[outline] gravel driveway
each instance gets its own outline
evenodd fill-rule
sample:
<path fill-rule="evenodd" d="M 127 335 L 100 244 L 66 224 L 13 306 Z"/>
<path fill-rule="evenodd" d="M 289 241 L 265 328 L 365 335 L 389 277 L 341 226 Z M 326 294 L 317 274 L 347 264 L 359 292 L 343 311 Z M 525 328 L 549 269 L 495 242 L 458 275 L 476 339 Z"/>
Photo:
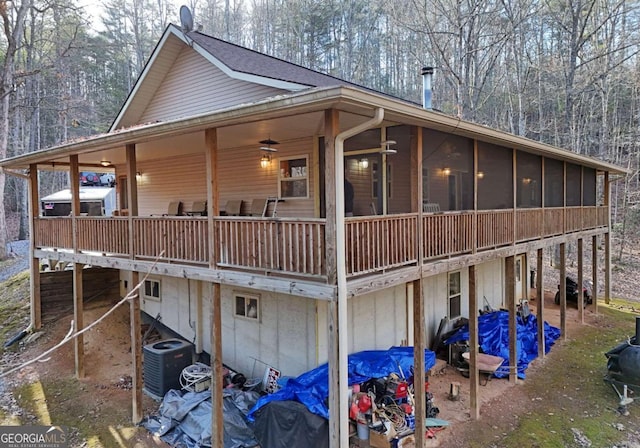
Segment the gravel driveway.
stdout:
<path fill-rule="evenodd" d="M 10 258 L 6 265 L 0 268 L 0 284 L 15 275 L 29 268 L 29 257 L 28 259 L 29 244 L 29 240 L 21 240 L 19 241 L 15 241 L 7 244 L 7 252 Z"/>

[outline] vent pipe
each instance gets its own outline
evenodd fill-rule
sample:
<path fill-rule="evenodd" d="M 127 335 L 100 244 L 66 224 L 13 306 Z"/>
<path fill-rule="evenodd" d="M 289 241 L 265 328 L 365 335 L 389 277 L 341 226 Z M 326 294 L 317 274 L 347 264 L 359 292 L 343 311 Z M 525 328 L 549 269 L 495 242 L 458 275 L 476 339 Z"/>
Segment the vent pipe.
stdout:
<path fill-rule="evenodd" d="M 434 71 L 433 67 L 423 67 L 421 73 L 423 80 L 423 108 L 428 110 L 432 110 L 432 78 Z"/>
<path fill-rule="evenodd" d="M 636 325 L 635 344 L 633 345 L 640 345 L 640 316 L 636 316 Z"/>

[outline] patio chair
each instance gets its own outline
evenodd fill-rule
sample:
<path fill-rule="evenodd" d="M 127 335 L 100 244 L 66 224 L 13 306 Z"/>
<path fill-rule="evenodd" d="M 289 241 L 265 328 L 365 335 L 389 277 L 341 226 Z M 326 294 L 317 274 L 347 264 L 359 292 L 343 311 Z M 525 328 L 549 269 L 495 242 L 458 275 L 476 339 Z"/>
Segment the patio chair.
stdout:
<path fill-rule="evenodd" d="M 170 202 L 168 206 L 167 213 L 163 214 L 163 216 L 178 216 L 182 215 L 182 202 L 180 201 L 173 201 L 175 202 Z"/>
<path fill-rule="evenodd" d="M 187 215 L 190 216 L 206 216 L 207 214 L 207 201 L 194 201 L 190 210 L 184 213 Z"/>
<path fill-rule="evenodd" d="M 259 216 L 264 217 L 266 216 L 266 212 L 268 205 L 268 200 L 265 198 L 258 199 L 254 199 L 252 200 L 250 209 L 249 216 Z"/>
<path fill-rule="evenodd" d="M 228 216 L 240 216 L 242 208 L 242 200 L 228 200 L 226 203 L 224 210 L 224 214 Z"/>
<path fill-rule="evenodd" d="M 435 213 L 440 212 L 440 210 L 439 203 L 423 203 L 423 212 L 428 213 Z"/>

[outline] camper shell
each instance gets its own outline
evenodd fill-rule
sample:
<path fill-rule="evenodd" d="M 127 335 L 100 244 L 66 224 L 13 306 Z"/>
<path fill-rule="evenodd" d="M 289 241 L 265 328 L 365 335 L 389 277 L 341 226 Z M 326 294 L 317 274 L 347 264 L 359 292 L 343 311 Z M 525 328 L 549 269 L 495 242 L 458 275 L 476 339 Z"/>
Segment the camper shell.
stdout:
<path fill-rule="evenodd" d="M 80 211 L 81 215 L 90 216 L 112 216 L 113 211 L 116 207 L 116 197 L 114 188 L 106 187 L 86 187 L 80 189 Z M 65 189 L 41 198 L 41 216 L 67 216 L 71 214 L 72 200 L 72 195 L 70 189 Z"/>

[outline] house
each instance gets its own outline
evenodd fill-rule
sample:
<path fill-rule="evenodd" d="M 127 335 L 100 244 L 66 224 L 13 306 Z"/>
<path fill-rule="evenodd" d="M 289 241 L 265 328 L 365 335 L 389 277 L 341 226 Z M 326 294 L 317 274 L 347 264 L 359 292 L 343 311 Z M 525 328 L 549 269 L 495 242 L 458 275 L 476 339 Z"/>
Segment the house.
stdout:
<path fill-rule="evenodd" d="M 581 277 L 583 242 L 587 240 L 596 254 L 599 239 L 604 240 L 606 297 L 610 289 L 609 182 L 626 171 L 612 164 L 451 117 L 434 110 L 336 79 L 202 34 L 169 25 L 108 133 L 1 161 L 0 166 L 10 173 L 28 169 L 31 193 L 32 259 L 31 276 L 32 326 L 40 327 L 39 258 L 73 263 L 75 284 L 80 286 L 85 264 L 119 269 L 123 296 L 144 278 L 139 300 L 131 300 L 132 350 L 134 362 L 133 420 L 140 420 L 141 372 L 140 313 L 162 316 L 162 323 L 195 344 L 196 351 L 210 353 L 214 376 L 213 390 L 220 390 L 222 363 L 251 374 L 257 360 L 293 377 L 328 360 L 330 368 L 331 407 L 331 446 L 347 446 L 346 353 L 411 344 L 418 355 L 432 343 L 442 317 L 471 319 L 471 347 L 477 347 L 477 310 L 486 304 L 509 309 L 513 320 L 511 351 L 515 353 L 515 313 L 518 300 L 528 296 L 530 267 L 538 270 L 538 298 L 542 294 L 543 249 L 559 245 L 560 282 L 565 282 L 565 245 L 577 242 Z M 116 172 L 117 212 L 112 216 L 80 216 L 78 172 L 107 165 Z M 73 200 L 72 216 L 49 217 L 38 214 L 38 171 L 69 165 Z M 213 441 L 221 446 L 221 398 L 214 392 Z M 472 415 L 478 417 L 476 349 L 471 352 Z M 344 178 L 353 186 L 353 216 L 345 217 Z M 81 286 L 75 289 L 76 329 L 83 328 Z M 82 340 L 76 342 L 76 375 L 85 375 Z M 424 416 L 424 385 L 416 383 L 417 420 Z M 416 376 L 424 377 L 424 360 L 416 356 Z M 528 252 L 537 252 L 536 264 L 529 267 Z M 205 201 L 206 213 L 190 213 Z M 415 434 L 419 447 L 424 434 Z M 561 327 L 566 337 L 564 312 Z"/>

